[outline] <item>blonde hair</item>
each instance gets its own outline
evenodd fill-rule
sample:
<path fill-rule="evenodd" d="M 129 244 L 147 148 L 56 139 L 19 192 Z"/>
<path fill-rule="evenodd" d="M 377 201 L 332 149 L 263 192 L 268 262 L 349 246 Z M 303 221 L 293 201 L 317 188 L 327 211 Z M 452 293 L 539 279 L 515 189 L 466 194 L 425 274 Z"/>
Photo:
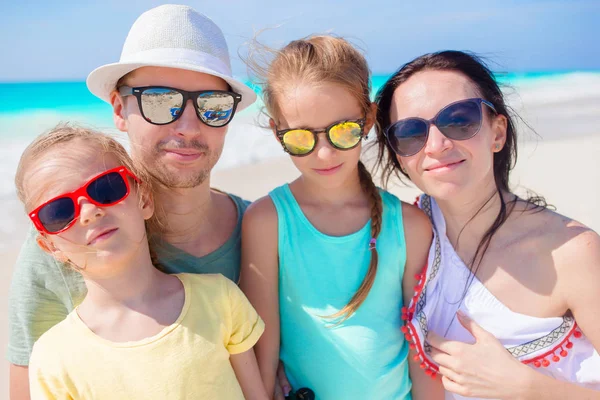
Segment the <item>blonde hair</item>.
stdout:
<path fill-rule="evenodd" d="M 19 162 L 15 178 L 15 184 L 18 197 L 24 205 L 27 212 L 36 206 L 31 204 L 32 200 L 25 180 L 29 171 L 38 159 L 49 151 L 59 146 L 66 146 L 75 141 L 81 141 L 91 147 L 97 148 L 100 154 L 109 154 L 114 156 L 119 164 L 129 169 L 140 181 L 135 183 L 138 190 L 144 195 L 139 197 L 141 202 L 143 197 L 152 200 L 153 179 L 150 174 L 131 159 L 124 147 L 113 138 L 106 134 L 90 129 L 70 124 L 60 124 L 49 131 L 38 136 L 24 151 Z M 147 236 L 150 238 L 156 236 L 162 232 L 162 225 L 154 215 L 146 223 Z M 151 245 L 151 254 L 153 261 L 157 266 L 156 257 Z"/>
<path fill-rule="evenodd" d="M 291 85 L 304 84 L 317 84 L 325 82 L 339 85 L 345 89 L 358 101 L 365 116 L 371 113 L 370 86 L 370 72 L 366 61 L 362 54 L 347 41 L 341 38 L 327 35 L 321 35 L 293 41 L 280 50 L 273 50 L 261 45 L 255 40 L 250 49 L 247 64 L 262 89 L 262 95 L 267 114 L 277 122 L 280 117 L 280 111 L 277 100 Z M 367 273 L 360 286 L 345 307 L 328 318 L 341 318 L 340 323 L 350 317 L 365 300 L 374 283 L 378 264 L 378 255 L 376 247 L 365 242 L 365 247 L 370 246 L 371 258 Z M 382 217 L 382 199 L 369 173 L 363 163 L 359 160 L 358 171 L 361 186 L 371 205 L 371 238 L 376 239 L 381 231 Z"/>

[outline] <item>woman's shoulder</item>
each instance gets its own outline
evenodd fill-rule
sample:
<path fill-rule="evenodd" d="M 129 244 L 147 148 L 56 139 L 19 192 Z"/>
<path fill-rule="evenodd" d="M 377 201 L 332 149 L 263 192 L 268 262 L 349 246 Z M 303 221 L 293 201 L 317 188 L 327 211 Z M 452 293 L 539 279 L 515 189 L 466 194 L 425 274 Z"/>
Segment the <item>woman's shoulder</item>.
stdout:
<path fill-rule="evenodd" d="M 522 205 L 517 207 L 514 212 L 514 219 L 517 223 L 516 226 L 533 239 L 537 239 L 538 244 L 543 247 L 550 246 L 557 250 L 565 246 L 578 246 L 591 240 L 596 241 L 600 239 L 598 235 L 594 230 L 580 222 L 563 215 L 551 209 L 544 207 L 536 207 L 529 205 Z"/>
<path fill-rule="evenodd" d="M 600 269 L 600 236 L 594 230 L 580 222 L 560 214 L 553 210 L 546 208 L 539 209 L 528 207 L 527 209 L 517 210 L 516 219 L 516 228 L 521 230 L 524 234 L 524 242 L 528 242 L 540 254 L 551 254 L 551 261 L 559 273 L 561 269 L 565 269 L 572 273 L 579 268 L 587 268 L 586 265 L 594 264 Z"/>

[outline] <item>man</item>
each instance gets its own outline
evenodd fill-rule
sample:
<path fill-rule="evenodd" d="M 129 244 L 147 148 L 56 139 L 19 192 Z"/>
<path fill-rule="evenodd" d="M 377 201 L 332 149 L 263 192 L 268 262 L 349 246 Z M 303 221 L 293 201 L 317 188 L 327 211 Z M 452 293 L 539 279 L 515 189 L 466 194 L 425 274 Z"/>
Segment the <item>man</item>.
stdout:
<path fill-rule="evenodd" d="M 210 172 L 221 155 L 228 124 L 236 112 L 253 103 L 257 97 L 250 88 L 232 77 L 227 44 L 221 31 L 211 20 L 187 6 L 164 5 L 145 12 L 134 23 L 125 42 L 119 62 L 99 67 L 88 76 L 87 85 L 91 92 L 112 105 L 114 122 L 118 129 L 129 134 L 132 158 L 149 171 L 159 184 L 155 194 L 155 202 L 166 227 L 157 258 L 166 272 L 221 273 L 235 282 L 239 279 L 241 218 L 248 204 L 240 198 L 210 189 Z M 44 253 L 36 244 L 36 233 L 32 228 L 23 246 L 15 268 L 10 294 L 8 359 L 10 363 L 10 385 L 11 399 L 29 399 L 27 368 L 33 344 L 44 332 L 63 319 L 86 295 L 83 280 L 78 273 Z M 218 113 L 218 118 L 206 117 Z"/>

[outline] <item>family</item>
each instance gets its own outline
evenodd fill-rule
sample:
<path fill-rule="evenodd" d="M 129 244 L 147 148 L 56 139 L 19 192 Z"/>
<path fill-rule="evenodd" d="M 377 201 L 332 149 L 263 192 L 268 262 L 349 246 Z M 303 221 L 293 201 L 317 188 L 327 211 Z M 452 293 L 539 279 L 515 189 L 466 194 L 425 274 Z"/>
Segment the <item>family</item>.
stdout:
<path fill-rule="evenodd" d="M 164 5 L 143 13 L 129 30 L 119 62 L 98 67 L 86 78 L 89 91 L 112 105 L 114 125 L 129 136 L 130 153 L 107 134 L 65 123 L 36 138 L 23 152 L 14 181 L 32 225 L 15 266 L 10 295 L 8 355 L 11 399 L 399 399 L 600 399 L 600 237 L 589 228 L 549 209 L 542 198 L 521 198 L 511 192 L 509 176 L 518 156 L 515 120 L 492 73 L 478 56 L 457 50 L 425 54 L 401 66 L 371 100 L 370 70 L 363 55 L 345 39 L 325 34 L 296 40 L 277 50 L 258 49 L 246 62 L 258 81 L 273 135 L 301 174 L 296 180 L 274 189 L 253 203 L 210 187 L 211 171 L 220 158 L 229 122 L 257 99 L 254 90 L 232 76 L 227 43 L 218 25 L 188 6 Z M 377 165 L 384 189 L 391 180 L 409 179 L 423 193 L 413 206 L 380 188 L 360 158 L 364 140 L 373 127 L 376 133 Z"/>

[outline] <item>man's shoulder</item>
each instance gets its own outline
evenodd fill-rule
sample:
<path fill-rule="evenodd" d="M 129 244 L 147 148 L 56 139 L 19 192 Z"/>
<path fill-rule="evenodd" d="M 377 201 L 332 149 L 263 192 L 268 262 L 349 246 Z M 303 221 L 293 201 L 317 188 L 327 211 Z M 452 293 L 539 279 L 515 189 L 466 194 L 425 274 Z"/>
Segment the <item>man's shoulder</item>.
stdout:
<path fill-rule="evenodd" d="M 51 255 L 43 251 L 37 243 L 37 232 L 32 226 L 28 232 L 20 251 L 14 267 L 11 291 L 17 290 L 20 285 L 24 285 L 27 287 L 35 286 L 35 282 L 41 283 L 42 286 L 50 290 L 55 290 L 55 285 L 62 287 L 66 284 L 70 289 L 82 289 L 83 281 L 80 274 L 75 271 L 67 265 L 58 261 Z"/>
<path fill-rule="evenodd" d="M 251 201 L 247 200 L 244 199 L 234 194 L 230 193 L 224 193 L 231 198 L 236 205 L 241 215 L 242 214 L 243 214 L 251 203 Z"/>
<path fill-rule="evenodd" d="M 213 192 L 222 197 L 223 200 L 232 201 L 235 206 L 240 218 L 245 212 L 248 207 L 251 203 L 251 201 L 243 199 L 243 198 L 237 195 L 219 190 L 220 189 L 210 188 Z"/>

